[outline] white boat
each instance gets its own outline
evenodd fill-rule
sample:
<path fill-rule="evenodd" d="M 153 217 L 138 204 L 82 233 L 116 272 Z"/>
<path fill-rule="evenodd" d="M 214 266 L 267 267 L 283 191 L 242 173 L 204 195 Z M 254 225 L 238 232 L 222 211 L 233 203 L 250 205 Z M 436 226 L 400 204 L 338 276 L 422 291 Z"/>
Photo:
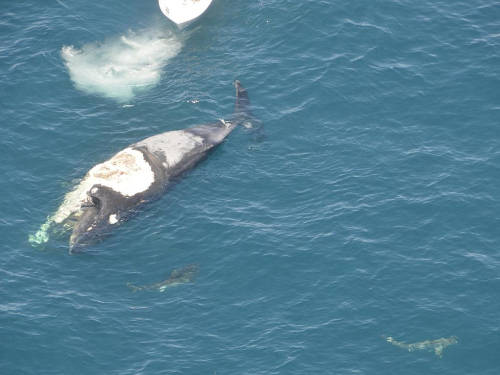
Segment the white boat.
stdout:
<path fill-rule="evenodd" d="M 198 19 L 209 7 L 213 0 L 159 0 L 159 6 L 163 14 L 177 25 L 181 29 Z"/>

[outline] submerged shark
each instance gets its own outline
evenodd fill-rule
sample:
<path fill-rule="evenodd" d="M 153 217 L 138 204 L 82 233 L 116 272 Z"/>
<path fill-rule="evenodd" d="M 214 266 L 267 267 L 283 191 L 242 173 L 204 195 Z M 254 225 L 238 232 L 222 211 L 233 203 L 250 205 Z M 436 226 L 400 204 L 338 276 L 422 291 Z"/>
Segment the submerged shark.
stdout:
<path fill-rule="evenodd" d="M 440 358 L 442 358 L 443 350 L 447 347 L 458 343 L 458 339 L 455 335 L 447 338 L 441 338 L 433 340 L 427 340 L 419 342 L 413 343 L 408 344 L 404 342 L 395 340 L 394 338 L 389 336 L 390 337 L 384 337 L 386 341 L 394 345 L 407 350 L 410 352 L 418 350 L 422 350 L 433 351 Z"/>
<path fill-rule="evenodd" d="M 133 292 L 145 290 L 157 290 L 163 292 L 168 288 L 176 286 L 187 283 L 193 282 L 195 277 L 198 272 L 198 266 L 194 264 L 186 266 L 180 269 L 173 270 L 170 275 L 169 279 L 154 284 L 142 286 L 137 286 L 127 282 L 127 285 Z"/>

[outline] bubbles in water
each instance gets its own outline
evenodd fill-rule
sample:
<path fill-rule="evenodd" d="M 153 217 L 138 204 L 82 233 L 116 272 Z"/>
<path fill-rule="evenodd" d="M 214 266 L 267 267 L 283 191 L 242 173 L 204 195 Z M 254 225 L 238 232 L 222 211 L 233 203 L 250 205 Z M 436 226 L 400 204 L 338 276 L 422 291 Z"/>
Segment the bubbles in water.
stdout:
<path fill-rule="evenodd" d="M 131 31 L 124 35 L 107 40 L 101 43 L 92 43 L 85 45 L 80 49 L 70 46 L 63 46 L 61 53 L 72 80 L 78 88 L 88 93 L 102 95 L 120 102 L 126 102 L 132 99 L 137 93 L 153 86 L 158 83 L 161 77 L 162 70 L 171 58 L 178 54 L 182 46 L 181 40 L 171 32 L 151 29 L 136 33 Z"/>

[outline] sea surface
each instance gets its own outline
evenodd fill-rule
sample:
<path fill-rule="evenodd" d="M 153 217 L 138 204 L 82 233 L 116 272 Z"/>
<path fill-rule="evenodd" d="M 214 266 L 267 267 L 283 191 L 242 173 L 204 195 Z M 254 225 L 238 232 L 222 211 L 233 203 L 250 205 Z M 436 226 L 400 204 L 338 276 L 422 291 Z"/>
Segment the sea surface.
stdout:
<path fill-rule="evenodd" d="M 179 32 L 161 13 L 156 1 L 0 0 L 0 257 L 0 374 L 6 375 L 267 374 L 409 374 L 499 375 L 500 367 L 500 2 L 491 0 L 454 1 L 362 0 L 356 1 L 216 0 L 199 22 Z M 238 129 L 208 158 L 180 180 L 162 198 L 144 208 L 102 242 L 75 256 L 68 253 L 68 233 L 52 234 L 45 244 L 30 240 L 89 169 L 130 144 L 158 133 L 231 117 L 234 105 L 233 79 L 239 79 L 248 90 L 252 104 L 254 129 Z M 192 280 L 168 289 L 134 290 L 130 285 L 152 285 L 167 280 L 173 271 L 192 265 L 199 271 Z M 433 351 L 443 343 L 450 343 L 439 358 Z M 387 338 L 419 346 L 391 345 Z"/>

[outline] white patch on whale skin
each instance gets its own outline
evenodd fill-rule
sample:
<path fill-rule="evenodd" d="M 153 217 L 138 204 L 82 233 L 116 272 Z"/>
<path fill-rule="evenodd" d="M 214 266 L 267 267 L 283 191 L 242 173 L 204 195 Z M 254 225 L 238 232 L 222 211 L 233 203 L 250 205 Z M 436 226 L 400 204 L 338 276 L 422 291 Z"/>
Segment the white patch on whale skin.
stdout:
<path fill-rule="evenodd" d="M 63 202 L 54 216 L 54 220 L 57 224 L 62 222 L 71 215 L 80 211 L 82 205 L 87 199 L 87 192 L 91 189 L 93 185 L 98 184 L 108 187 L 125 196 L 132 196 L 147 190 L 154 181 L 154 173 L 149 164 L 144 158 L 142 152 L 131 148 L 127 148 L 114 155 L 111 159 L 92 167 L 77 187 L 73 190 L 65 195 Z"/>
<path fill-rule="evenodd" d="M 203 145 L 203 138 L 182 130 L 172 131 L 153 136 L 137 143 L 137 146 L 146 146 L 151 153 L 160 153 L 165 156 L 169 167 L 174 167 L 188 154 Z"/>
<path fill-rule="evenodd" d="M 253 124 L 249 121 L 246 121 L 242 123 L 243 127 L 245 127 L 247 129 L 251 129 L 253 128 Z"/>
<path fill-rule="evenodd" d="M 111 225 L 112 223 L 112 225 L 117 223 L 118 222 L 118 218 L 117 214 L 113 214 L 109 216 L 108 220 Z"/>

